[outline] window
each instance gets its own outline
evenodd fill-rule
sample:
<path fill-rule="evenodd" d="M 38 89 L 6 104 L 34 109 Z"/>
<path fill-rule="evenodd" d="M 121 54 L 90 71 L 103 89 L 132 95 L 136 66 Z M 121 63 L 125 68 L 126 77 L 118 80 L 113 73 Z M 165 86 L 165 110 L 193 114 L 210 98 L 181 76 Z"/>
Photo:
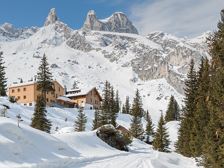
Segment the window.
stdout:
<path fill-rule="evenodd" d="M 24 99 L 26 99 L 26 96 L 23 96 Z"/>
<path fill-rule="evenodd" d="M 60 93 L 60 86 L 58 90 L 59 90 Z"/>
<path fill-rule="evenodd" d="M 24 104 L 25 107 L 27 104 Z"/>
<path fill-rule="evenodd" d="M 17 91 L 20 92 L 20 88 L 18 88 Z"/>
<path fill-rule="evenodd" d="M 18 96 L 17 98 L 19 101 L 20 97 L 20 96 Z"/>
<path fill-rule="evenodd" d="M 12 89 L 12 93 L 14 93 L 14 89 Z"/>
<path fill-rule="evenodd" d="M 49 100 L 47 97 L 46 101 L 48 102 Z"/>
<path fill-rule="evenodd" d="M 56 95 L 56 99 L 58 97 L 57 93 Z"/>
<path fill-rule="evenodd" d="M 23 91 L 26 91 L 26 88 L 23 88 Z"/>
<path fill-rule="evenodd" d="M 32 103 L 29 103 L 29 106 L 32 106 Z"/>

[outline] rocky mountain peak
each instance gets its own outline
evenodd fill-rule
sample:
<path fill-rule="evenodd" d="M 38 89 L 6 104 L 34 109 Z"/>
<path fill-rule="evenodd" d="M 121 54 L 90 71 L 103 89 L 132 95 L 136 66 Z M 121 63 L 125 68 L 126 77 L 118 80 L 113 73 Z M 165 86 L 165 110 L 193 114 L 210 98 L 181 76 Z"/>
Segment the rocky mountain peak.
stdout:
<path fill-rule="evenodd" d="M 100 19 L 102 20 L 97 19 L 97 18 L 96 14 L 94 10 L 90 10 L 87 14 L 87 16 L 83 26 L 84 30 L 85 29 L 100 31 L 106 31 L 124 33 L 129 33 L 138 34 L 138 32 L 136 28 L 134 27 L 132 23 L 125 14 L 121 12 L 117 12 L 113 14 L 109 17 L 105 19 Z"/>
<path fill-rule="evenodd" d="M 9 31 L 7 32 L 14 30 L 15 29 L 13 25 L 10 23 L 5 23 L 1 26 L 5 31 Z"/>
<path fill-rule="evenodd" d="M 86 21 L 85 19 L 84 25 L 83 27 L 90 30 L 99 30 L 103 29 L 102 26 L 103 28 L 103 24 L 97 19 L 96 14 L 94 10 L 90 10 L 87 14 Z"/>
<path fill-rule="evenodd" d="M 47 26 L 56 22 L 58 19 L 56 12 L 56 9 L 54 8 L 52 8 L 49 13 L 44 24 L 44 26 Z"/>

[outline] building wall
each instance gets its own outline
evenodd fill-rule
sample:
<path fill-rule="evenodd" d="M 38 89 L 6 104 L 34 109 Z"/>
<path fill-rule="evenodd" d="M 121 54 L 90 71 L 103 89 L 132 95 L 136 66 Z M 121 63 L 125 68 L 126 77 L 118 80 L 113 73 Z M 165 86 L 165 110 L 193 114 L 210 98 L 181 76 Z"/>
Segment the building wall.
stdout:
<path fill-rule="evenodd" d="M 57 98 L 64 95 L 65 91 L 64 93 L 64 88 L 56 81 L 54 81 L 54 91 L 47 92 L 46 98 L 47 104 L 48 106 L 52 106 L 56 101 Z M 41 94 L 41 92 L 37 90 L 37 84 L 35 84 L 35 92 L 34 99 L 35 97 L 35 102 L 37 101 L 37 97 Z"/>
<path fill-rule="evenodd" d="M 86 96 L 78 96 L 80 97 L 70 98 L 73 100 L 71 101 L 75 103 L 73 104 L 80 106 L 78 107 L 85 105 L 86 101 Z"/>
<path fill-rule="evenodd" d="M 30 106 L 35 104 L 34 103 L 37 101 L 37 97 L 42 93 L 37 90 L 37 83 L 33 83 L 33 84 L 18 86 L 14 87 L 10 87 L 9 90 L 9 96 L 12 96 L 16 98 L 18 103 L 19 103 Z M 54 87 L 55 91 L 49 92 L 47 94 L 47 105 L 50 106 L 54 103 L 56 102 L 57 97 L 65 95 L 64 94 L 64 88 L 56 81 L 54 81 Z"/>
<path fill-rule="evenodd" d="M 32 103 L 33 104 L 35 95 L 34 90 L 34 84 L 30 84 L 28 85 L 19 86 L 15 87 L 9 88 L 9 96 L 12 96 L 16 98 L 18 103 L 21 103 L 27 105 L 32 105 L 29 103 Z"/>
<path fill-rule="evenodd" d="M 100 98 L 96 90 L 97 89 L 92 89 L 86 96 L 86 103 L 93 105 L 93 106 L 95 109 L 99 109 L 101 104 Z"/>

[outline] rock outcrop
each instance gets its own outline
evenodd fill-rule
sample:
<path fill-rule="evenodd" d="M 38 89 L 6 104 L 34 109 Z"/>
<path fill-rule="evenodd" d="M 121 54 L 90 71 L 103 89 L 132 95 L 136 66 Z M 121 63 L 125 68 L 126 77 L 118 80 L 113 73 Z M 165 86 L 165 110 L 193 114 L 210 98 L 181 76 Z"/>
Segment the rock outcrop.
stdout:
<path fill-rule="evenodd" d="M 0 26 L 0 41 L 9 41 L 21 39 L 25 39 L 29 37 L 38 31 L 38 28 L 34 27 L 28 28 L 15 28 L 12 24 L 8 23 L 4 23 L 4 24 Z"/>
<path fill-rule="evenodd" d="M 56 22 L 58 19 L 55 8 L 52 8 L 49 13 L 44 24 L 44 26 L 47 26 Z"/>
<path fill-rule="evenodd" d="M 86 29 L 100 31 L 106 31 L 123 33 L 127 33 L 138 34 L 138 33 L 137 29 L 133 26 L 132 22 L 129 20 L 125 14 L 121 12 L 117 12 L 112 15 L 108 18 L 100 20 L 98 19 L 97 18 L 95 11 L 91 10 L 90 10 L 87 15 L 83 28 Z"/>

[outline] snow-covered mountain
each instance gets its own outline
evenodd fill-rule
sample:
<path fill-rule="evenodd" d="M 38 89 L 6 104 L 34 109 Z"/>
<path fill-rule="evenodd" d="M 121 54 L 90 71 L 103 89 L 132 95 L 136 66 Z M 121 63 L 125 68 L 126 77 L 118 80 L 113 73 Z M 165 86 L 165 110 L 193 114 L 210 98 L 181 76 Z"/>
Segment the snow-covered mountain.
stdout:
<path fill-rule="evenodd" d="M 7 66 L 6 72 L 9 85 L 21 78 L 25 81 L 30 80 L 36 74 L 40 59 L 45 52 L 47 56 L 54 76 L 60 82 L 70 88 L 75 80 L 79 80 L 81 88 L 85 86 L 95 86 L 102 90 L 104 80 L 108 80 L 119 90 L 123 102 L 126 96 L 132 97 L 136 89 L 138 88 L 143 97 L 143 102 L 145 109 L 148 109 L 152 114 L 153 119 L 157 120 L 160 116 L 160 112 L 165 112 L 170 95 L 173 94 L 181 105 L 183 89 L 183 80 L 185 79 L 190 59 L 194 59 L 197 66 L 202 57 L 208 56 L 205 40 L 208 33 L 194 39 L 180 38 L 161 32 L 153 32 L 145 36 L 138 35 L 132 24 L 123 13 L 116 13 L 107 19 L 93 21 L 96 17 L 93 11 L 89 12 L 86 20 L 82 29 L 78 30 L 74 30 L 60 20 L 56 14 L 55 9 L 52 9 L 47 17 L 43 27 L 26 29 L 17 29 L 12 26 L 1 26 L 0 35 L 0 50 L 4 52 L 5 61 Z M 99 28 L 98 22 L 110 25 L 110 28 Z M 1 30 L 5 30 L 2 34 Z"/>
<path fill-rule="evenodd" d="M 4 23 L 4 24 L 0 26 L 0 41 L 9 41 L 16 40 L 25 39 L 31 36 L 38 31 L 38 28 L 37 27 L 25 28 L 22 29 L 16 28 L 11 24 L 9 23 Z"/>

